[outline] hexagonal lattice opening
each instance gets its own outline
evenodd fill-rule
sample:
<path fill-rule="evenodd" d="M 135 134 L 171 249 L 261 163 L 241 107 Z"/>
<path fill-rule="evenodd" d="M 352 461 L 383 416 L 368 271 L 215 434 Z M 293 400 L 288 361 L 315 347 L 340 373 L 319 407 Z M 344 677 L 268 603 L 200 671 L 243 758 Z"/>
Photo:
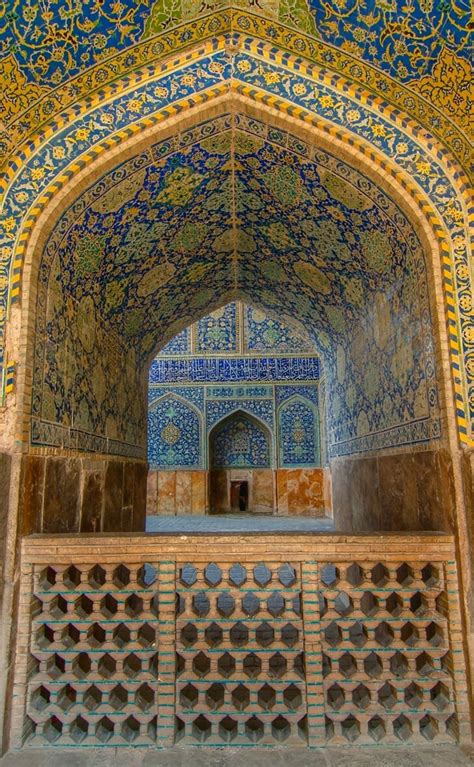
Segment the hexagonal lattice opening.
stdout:
<path fill-rule="evenodd" d="M 267 601 L 267 607 L 268 611 L 271 615 L 275 617 L 280 616 L 284 612 L 285 608 L 285 601 L 281 594 L 277 592 L 273 592 Z"/>
<path fill-rule="evenodd" d="M 393 722 L 393 729 L 394 733 L 400 740 L 405 741 L 409 740 L 412 734 L 412 726 L 410 721 L 405 715 L 401 714 L 400 716 L 396 718 Z"/>
<path fill-rule="evenodd" d="M 396 579 L 402 586 L 406 587 L 410 585 L 414 580 L 415 576 L 413 569 L 407 563 L 403 563 L 396 571 Z"/>
<path fill-rule="evenodd" d="M 276 693 L 274 689 L 269 685 L 265 684 L 258 690 L 257 695 L 257 700 L 260 707 L 264 710 L 271 710 L 275 704 L 276 700 Z"/>
<path fill-rule="evenodd" d="M 125 601 L 124 607 L 127 614 L 132 618 L 136 618 L 143 610 L 143 599 L 136 594 L 130 594 Z"/>
<path fill-rule="evenodd" d="M 266 647 L 270 646 L 273 642 L 275 637 L 275 633 L 273 628 L 268 622 L 264 622 L 256 628 L 255 635 L 256 640 L 258 644 L 262 647 Z"/>
<path fill-rule="evenodd" d="M 103 678 L 107 679 L 111 677 L 116 671 L 117 664 L 115 659 L 109 654 L 104 654 L 100 659 L 98 663 L 98 672 Z"/>
<path fill-rule="evenodd" d="M 70 736 L 74 742 L 79 743 L 83 741 L 88 735 L 89 729 L 89 723 L 81 716 L 79 716 L 71 723 L 69 732 Z"/>
<path fill-rule="evenodd" d="M 195 675 L 201 678 L 206 676 L 209 672 L 210 668 L 210 661 L 209 657 L 202 652 L 199 652 L 193 659 L 192 664 L 192 668 Z"/>
<path fill-rule="evenodd" d="M 287 661 L 285 657 L 280 653 L 276 653 L 270 657 L 269 662 L 269 672 L 270 676 L 277 678 L 282 678 L 287 671 Z"/>
<path fill-rule="evenodd" d="M 97 739 L 104 743 L 108 742 L 112 738 L 114 734 L 114 724 L 106 715 L 97 722 L 95 732 Z"/>
<path fill-rule="evenodd" d="M 290 684 L 283 692 L 283 701 L 286 707 L 291 710 L 297 710 L 301 706 L 303 702 L 301 690 L 294 684 Z"/>
<path fill-rule="evenodd" d="M 287 623 L 282 627 L 281 632 L 281 641 L 288 647 L 294 647 L 298 643 L 299 637 L 299 632 L 297 628 L 292 623 Z"/>
<path fill-rule="evenodd" d="M 439 726 L 438 722 L 434 717 L 427 714 L 419 720 L 419 727 L 421 735 L 428 740 L 432 740 L 438 735 L 439 731 Z"/>
<path fill-rule="evenodd" d="M 49 604 L 49 612 L 54 618 L 61 619 L 68 613 L 68 603 L 60 593 L 52 599 Z M 87 617 L 92 612 L 93 606 L 92 602 L 83 594 L 74 604 L 74 609 L 80 617 Z M 88 611 L 85 609 L 91 607 Z M 84 610 L 82 606 L 84 603 Z"/>
<path fill-rule="evenodd" d="M 270 582 L 272 578 L 272 574 L 268 567 L 262 563 L 255 566 L 253 570 L 253 576 L 255 581 L 259 586 L 264 587 Z"/>
<path fill-rule="evenodd" d="M 182 594 L 177 593 L 176 596 L 176 615 L 178 616 L 182 615 L 186 608 L 186 600 Z"/>
<path fill-rule="evenodd" d="M 252 742 L 257 742 L 263 737 L 264 733 L 264 727 L 262 722 L 254 715 L 249 719 L 245 723 L 245 734 L 248 739 Z"/>
<path fill-rule="evenodd" d="M 90 711 L 92 711 L 99 707 L 102 703 L 103 694 L 102 694 L 101 690 L 94 685 L 91 685 L 85 692 L 83 698 L 83 702 L 85 707 Z"/>
<path fill-rule="evenodd" d="M 106 638 L 106 634 L 105 630 L 101 625 L 97 623 L 93 623 L 89 628 L 87 632 L 87 641 L 91 647 L 97 647 L 101 645 L 105 642 Z"/>
<path fill-rule="evenodd" d="M 444 617 L 448 617 L 449 609 L 449 605 L 446 592 L 442 591 L 437 595 L 435 601 L 435 605 L 436 611 Z"/>
<path fill-rule="evenodd" d="M 328 741 L 332 739 L 334 737 L 335 733 L 334 722 L 327 716 L 325 716 L 325 730 L 326 738 Z"/>
<path fill-rule="evenodd" d="M 287 588 L 293 586 L 296 582 L 297 578 L 296 571 L 294 567 L 288 563 L 283 563 L 279 568 L 277 572 L 281 584 Z"/>
<path fill-rule="evenodd" d="M 368 637 L 367 631 L 364 625 L 358 621 L 355 621 L 349 628 L 348 634 L 350 642 L 356 647 L 362 647 L 367 643 Z"/>
<path fill-rule="evenodd" d="M 199 696 L 199 692 L 197 688 L 192 684 L 188 683 L 185 687 L 182 688 L 179 694 L 180 705 L 181 705 L 183 709 L 192 709 L 198 702 Z"/>
<path fill-rule="evenodd" d="M 148 670 L 150 673 L 154 678 L 158 678 L 158 653 L 154 653 L 149 659 L 148 662 Z"/>
<path fill-rule="evenodd" d="M 348 594 L 344 592 L 339 592 L 336 597 L 334 601 L 334 609 L 340 616 L 345 617 L 349 615 L 353 611 L 354 607 L 352 598 Z"/>
<path fill-rule="evenodd" d="M 357 671 L 357 665 L 355 660 L 353 656 L 349 653 L 344 653 L 339 660 L 339 669 L 342 674 L 347 678 L 352 677 Z"/>
<path fill-rule="evenodd" d="M 426 628 L 426 638 L 430 645 L 434 647 L 442 647 L 444 640 L 444 636 L 443 629 L 437 623 L 431 622 Z"/>
<path fill-rule="evenodd" d="M 41 571 L 39 575 L 38 581 L 38 585 L 40 589 L 45 591 L 51 588 L 56 584 L 57 580 L 57 572 L 50 565 Z"/>
<path fill-rule="evenodd" d="M 305 679 L 305 656 L 303 652 L 302 652 L 295 656 L 293 663 L 293 668 L 295 672 L 300 678 Z M 323 654 L 323 658 L 325 657 Z"/>
<path fill-rule="evenodd" d="M 377 563 L 372 569 L 371 574 L 371 578 L 373 583 L 378 587 L 384 587 L 389 580 L 390 576 L 388 569 L 381 563 Z"/>
<path fill-rule="evenodd" d="M 431 563 L 427 563 L 427 565 L 421 569 L 421 576 L 423 581 L 428 588 L 431 588 L 438 584 L 440 579 L 440 574 L 439 570 L 436 566 Z"/>
<path fill-rule="evenodd" d="M 176 676 L 179 677 L 184 671 L 186 667 L 186 663 L 184 657 L 178 653 L 176 653 L 176 662 L 175 666 L 176 670 Z"/>
<path fill-rule="evenodd" d="M 242 600 L 242 610 L 247 616 L 251 617 L 257 614 L 260 608 L 260 599 L 251 593 L 246 593 Z"/>
<path fill-rule="evenodd" d="M 81 571 L 73 565 L 71 565 L 64 571 L 63 576 L 63 583 L 67 589 L 73 590 L 77 588 L 81 582 Z"/>
<path fill-rule="evenodd" d="M 364 658 L 364 670 L 367 675 L 372 678 L 379 678 L 383 671 L 383 665 L 379 657 L 373 652 L 372 652 Z"/>
<path fill-rule="evenodd" d="M 424 595 L 419 592 L 415 592 L 410 598 L 410 610 L 416 615 L 423 615 L 429 608 L 428 603 Z"/>
<path fill-rule="evenodd" d="M 151 709 L 154 704 L 155 699 L 155 695 L 154 691 L 148 684 L 144 683 L 137 690 L 135 694 L 135 698 L 136 704 L 141 710 L 145 712 Z"/>
<path fill-rule="evenodd" d="M 225 592 L 220 594 L 217 598 L 216 603 L 217 609 L 220 615 L 224 617 L 228 617 L 234 612 L 235 608 L 235 600 L 231 594 Z"/>
<path fill-rule="evenodd" d="M 385 709 L 390 710 L 396 705 L 397 701 L 397 694 L 395 689 L 390 683 L 386 682 L 380 689 L 378 693 L 378 698 L 379 702 Z"/>
<path fill-rule="evenodd" d="M 112 619 L 116 613 L 118 609 L 118 604 L 114 597 L 107 593 L 100 603 L 100 608 L 103 615 L 108 619 Z"/>
<path fill-rule="evenodd" d="M 130 582 L 130 570 L 124 565 L 122 564 L 115 568 L 112 576 L 112 580 L 114 584 L 118 589 L 122 589 L 126 587 Z"/>
<path fill-rule="evenodd" d="M 233 626 L 231 628 L 229 632 L 229 637 L 231 642 L 234 647 L 241 647 L 245 645 L 248 641 L 249 637 L 249 631 L 246 625 L 239 621 Z"/>
<path fill-rule="evenodd" d="M 333 621 L 329 624 L 328 624 L 324 630 L 324 638 L 326 643 L 331 647 L 335 647 L 343 641 L 343 635 L 341 629 L 336 621 Z"/>
<path fill-rule="evenodd" d="M 447 686 L 441 682 L 438 682 L 430 691 L 430 698 L 433 704 L 441 711 L 448 707 L 450 703 L 450 694 L 449 690 Z"/>
<path fill-rule="evenodd" d="M 46 662 L 46 669 L 47 673 L 52 679 L 56 679 L 63 674 L 66 670 L 66 662 L 62 656 L 55 653 L 49 657 Z"/>
<path fill-rule="evenodd" d="M 132 652 L 124 660 L 123 669 L 125 674 L 132 678 L 141 672 L 142 668 L 142 663 L 140 658 Z"/>
<path fill-rule="evenodd" d="M 321 568 L 321 572 L 320 577 L 323 584 L 328 587 L 331 588 L 336 585 L 339 580 L 340 576 L 339 571 L 333 563 L 328 563 Z"/>
<path fill-rule="evenodd" d="M 408 662 L 404 655 L 397 651 L 390 659 L 390 669 L 393 676 L 397 677 L 401 677 L 405 676 L 408 670 Z"/>
<path fill-rule="evenodd" d="M 416 668 L 419 674 L 423 676 L 428 676 L 432 674 L 434 670 L 434 661 L 432 657 L 424 652 L 417 656 L 415 663 L 416 663 Z"/>
<path fill-rule="evenodd" d="M 371 698 L 369 690 L 362 684 L 360 684 L 352 691 L 352 699 L 353 703 L 357 708 L 361 710 L 365 710 L 369 706 L 371 702 Z"/>
<path fill-rule="evenodd" d="M 243 671 L 247 677 L 252 678 L 256 678 L 261 673 L 262 665 L 262 661 L 257 655 L 253 654 L 248 654 L 243 660 Z"/>
<path fill-rule="evenodd" d="M 200 617 L 205 617 L 209 613 L 210 607 L 210 602 L 205 592 L 199 592 L 193 596 L 192 601 L 192 609 L 195 614 Z"/>
<path fill-rule="evenodd" d="M 88 598 L 84 593 L 76 601 L 74 605 L 74 609 L 78 616 L 85 619 L 90 616 L 94 608 L 92 600 Z"/>
<path fill-rule="evenodd" d="M 377 612 L 379 608 L 379 604 L 378 600 L 372 592 L 365 592 L 361 598 L 360 603 L 360 608 L 363 613 L 368 616 L 372 616 Z"/>
<path fill-rule="evenodd" d="M 221 627 L 213 621 L 205 630 L 204 635 L 207 644 L 211 647 L 215 647 L 219 645 L 223 640 L 223 631 Z"/>
<path fill-rule="evenodd" d="M 200 714 L 192 723 L 192 732 L 193 736 L 196 740 L 200 742 L 204 742 L 210 737 L 211 733 L 211 723 L 204 715 Z"/>
<path fill-rule="evenodd" d="M 57 703 L 60 708 L 64 711 L 68 711 L 76 704 L 77 698 L 77 693 L 76 689 L 69 684 L 62 688 L 58 694 L 57 699 Z"/>
<path fill-rule="evenodd" d="M 226 652 L 221 656 L 219 657 L 217 663 L 217 667 L 218 671 L 223 677 L 228 678 L 234 674 L 236 666 L 236 662 L 234 657 L 230 653 Z"/>
<path fill-rule="evenodd" d="M 275 740 L 279 742 L 283 742 L 290 736 L 291 730 L 289 722 L 282 716 L 280 714 L 277 718 L 272 721 L 271 730 L 272 728 L 272 735 Z"/>
<path fill-rule="evenodd" d="M 206 703 L 210 710 L 213 711 L 218 709 L 224 704 L 225 696 L 225 689 L 224 684 L 214 683 L 207 689 L 205 695 Z"/>
<path fill-rule="evenodd" d="M 386 600 L 386 610 L 394 617 L 398 617 L 403 610 L 403 601 L 399 594 L 393 591 Z"/>
<path fill-rule="evenodd" d="M 323 676 L 324 678 L 328 676 L 331 672 L 332 670 L 332 662 L 329 656 L 324 653 L 322 655 L 322 670 Z"/>
<path fill-rule="evenodd" d="M 419 707 L 423 701 L 423 690 L 414 682 L 407 686 L 404 692 L 404 698 L 406 705 L 410 708 L 415 709 Z"/>
<path fill-rule="evenodd" d="M 117 646 L 121 648 L 130 642 L 131 636 L 130 629 L 124 624 L 122 623 L 117 625 L 114 629 L 113 634 L 113 640 Z"/>
<path fill-rule="evenodd" d="M 177 743 L 184 737 L 185 733 L 185 722 L 180 718 L 176 716 L 175 719 L 175 742 Z"/>
<path fill-rule="evenodd" d="M 137 641 L 143 648 L 147 648 L 154 647 L 156 643 L 156 631 L 154 627 L 147 623 L 144 623 L 139 629 L 137 633 Z"/>
<path fill-rule="evenodd" d="M 63 645 L 67 648 L 72 647 L 81 641 L 81 633 L 79 629 L 76 625 L 72 624 L 68 624 L 61 633 L 61 641 Z M 95 637 L 92 637 L 92 642 L 95 642 Z M 100 637 L 100 632 L 98 633 L 99 637 Z"/>
<path fill-rule="evenodd" d="M 220 567 L 214 562 L 212 562 L 205 567 L 204 572 L 204 579 L 209 586 L 214 587 L 218 585 L 222 580 L 222 572 Z"/>
<path fill-rule="evenodd" d="M 239 587 L 245 583 L 247 576 L 247 571 L 240 563 L 236 563 L 231 566 L 229 570 L 229 581 L 235 586 Z"/>
<path fill-rule="evenodd" d="M 402 641 L 409 646 L 414 646 L 418 642 L 419 638 L 419 633 L 417 628 L 412 623 L 408 622 L 402 626 L 400 632 L 400 637 Z"/>
<path fill-rule="evenodd" d="M 134 741 L 138 737 L 140 730 L 140 724 L 136 718 L 132 714 L 122 723 L 121 728 L 121 735 L 126 741 L 130 743 Z"/>
<path fill-rule="evenodd" d="M 353 742 L 359 738 L 360 734 L 360 724 L 356 718 L 352 715 L 348 715 L 341 723 L 341 731 L 343 735 L 348 741 Z"/>
<path fill-rule="evenodd" d="M 192 586 L 197 580 L 197 569 L 193 565 L 188 563 L 181 568 L 179 578 L 182 584 L 188 587 Z"/>
<path fill-rule="evenodd" d="M 89 570 L 87 577 L 88 582 L 92 588 L 97 589 L 101 588 L 105 584 L 107 575 L 105 570 L 98 564 L 97 564 Z"/>
<path fill-rule="evenodd" d="M 374 716 L 369 720 L 368 725 L 368 734 L 374 741 L 379 742 L 384 738 L 386 733 L 386 729 L 384 721 L 378 716 Z"/>
<path fill-rule="evenodd" d="M 112 689 L 109 694 L 109 702 L 112 707 L 117 711 L 121 710 L 127 705 L 128 701 L 128 693 L 126 689 L 120 684 Z"/>
<path fill-rule="evenodd" d="M 46 624 L 42 624 L 36 633 L 36 645 L 42 649 L 48 648 L 54 641 L 54 631 L 52 627 Z"/>
<path fill-rule="evenodd" d="M 56 716 L 52 716 L 44 725 L 43 730 L 43 734 L 45 738 L 49 743 L 53 743 L 62 735 L 63 724 Z"/>
<path fill-rule="evenodd" d="M 198 632 L 197 628 L 194 624 L 188 623 L 181 629 L 180 636 L 181 643 L 185 647 L 191 647 L 197 641 L 198 637 Z"/>
<path fill-rule="evenodd" d="M 231 697 L 233 706 L 239 711 L 243 711 L 248 705 L 250 701 L 250 693 L 248 689 L 244 685 L 240 684 L 232 691 Z"/>
<path fill-rule="evenodd" d="M 334 710 L 337 711 L 341 709 L 345 703 L 345 692 L 337 682 L 328 689 L 326 695 L 329 706 Z"/>
<path fill-rule="evenodd" d="M 91 659 L 87 653 L 83 652 L 78 654 L 73 661 L 72 666 L 72 671 L 76 677 L 80 678 L 84 678 L 90 673 L 91 667 Z"/>
<path fill-rule="evenodd" d="M 352 586 L 356 587 L 360 585 L 364 580 L 364 572 L 360 565 L 356 563 L 352 563 L 346 570 L 346 579 Z"/>
<path fill-rule="evenodd" d="M 157 569 L 152 564 L 148 563 L 144 563 L 142 567 L 138 571 L 137 576 L 137 580 L 140 586 L 144 588 L 149 588 L 156 582 L 157 578 Z"/>
<path fill-rule="evenodd" d="M 230 742 L 236 738 L 238 730 L 238 725 L 236 720 L 229 716 L 225 716 L 220 722 L 218 727 L 220 738 L 225 742 Z"/>
<path fill-rule="evenodd" d="M 49 705 L 51 697 L 50 691 L 42 685 L 34 691 L 31 696 L 31 703 L 32 707 L 38 711 L 42 711 Z"/>
<path fill-rule="evenodd" d="M 385 622 L 381 622 L 375 629 L 374 634 L 374 638 L 377 643 L 383 647 L 387 647 L 393 643 L 394 633 L 390 625 Z"/>

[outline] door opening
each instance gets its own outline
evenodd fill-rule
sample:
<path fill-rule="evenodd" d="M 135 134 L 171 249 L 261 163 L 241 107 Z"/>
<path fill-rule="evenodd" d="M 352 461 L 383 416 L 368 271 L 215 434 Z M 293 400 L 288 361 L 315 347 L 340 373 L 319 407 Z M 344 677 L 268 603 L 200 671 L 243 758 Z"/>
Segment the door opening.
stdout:
<path fill-rule="evenodd" d="M 248 499 L 249 495 L 248 488 L 248 481 L 231 481 L 231 510 L 234 512 L 240 511 L 241 512 L 245 512 L 249 511 L 248 506 Z"/>

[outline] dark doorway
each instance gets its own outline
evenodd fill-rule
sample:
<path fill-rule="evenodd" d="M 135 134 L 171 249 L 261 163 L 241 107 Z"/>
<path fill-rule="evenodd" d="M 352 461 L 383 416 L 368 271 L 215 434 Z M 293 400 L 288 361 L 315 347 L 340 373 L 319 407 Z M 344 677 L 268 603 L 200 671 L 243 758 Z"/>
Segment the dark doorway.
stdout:
<path fill-rule="evenodd" d="M 248 511 L 248 481 L 231 481 L 231 510 L 234 512 L 239 511 L 244 512 Z"/>

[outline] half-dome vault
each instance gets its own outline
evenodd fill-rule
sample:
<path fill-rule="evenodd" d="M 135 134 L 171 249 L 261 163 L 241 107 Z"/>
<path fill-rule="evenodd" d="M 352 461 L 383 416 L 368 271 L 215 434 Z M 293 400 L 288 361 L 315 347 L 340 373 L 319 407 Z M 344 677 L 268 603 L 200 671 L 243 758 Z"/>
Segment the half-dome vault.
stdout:
<path fill-rule="evenodd" d="M 439 416 L 426 268 L 421 243 L 404 213 L 382 188 L 347 163 L 302 138 L 239 113 L 226 114 L 186 130 L 151 147 L 108 172 L 65 211 L 48 238 L 41 266 L 37 309 L 32 438 L 35 444 L 60 444 L 71 426 L 81 449 L 107 450 L 140 456 L 145 452 L 145 383 L 148 364 L 153 354 L 183 327 L 237 296 L 305 329 L 321 352 L 328 379 L 329 439 L 331 455 L 356 452 L 360 445 L 395 445 L 428 440 L 439 435 Z"/>

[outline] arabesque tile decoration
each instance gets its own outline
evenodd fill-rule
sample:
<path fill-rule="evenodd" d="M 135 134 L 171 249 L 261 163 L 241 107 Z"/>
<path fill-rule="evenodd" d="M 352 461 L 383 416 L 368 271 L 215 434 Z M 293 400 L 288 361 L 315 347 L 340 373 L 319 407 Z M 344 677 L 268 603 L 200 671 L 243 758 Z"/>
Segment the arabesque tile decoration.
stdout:
<path fill-rule="evenodd" d="M 204 311 L 221 302 L 239 286 L 249 300 L 274 316 L 294 318 L 305 324 L 326 359 L 330 384 L 329 442 L 332 455 L 428 440 L 439 435 L 439 417 L 429 300 L 423 253 L 418 238 L 402 211 L 372 182 L 336 158 L 293 137 L 239 114 L 234 120 L 226 115 L 156 146 L 109 173 L 66 211 L 47 243 L 40 273 L 33 408 L 34 443 L 61 444 L 63 427 L 75 428 L 75 411 L 81 403 L 81 431 L 103 435 L 103 424 L 120 441 L 119 411 L 125 395 L 105 408 L 93 401 L 88 414 L 81 381 L 102 366 L 101 380 L 108 380 L 106 358 L 96 359 L 99 350 L 93 339 L 95 325 L 134 345 L 137 366 L 145 365 L 159 337 L 165 340 Z M 75 378 L 66 373 L 71 345 L 81 344 L 90 355 Z M 143 445 L 140 414 L 127 421 L 124 443 Z M 192 361 L 167 360 L 169 365 L 192 371 Z M 52 355 L 44 352 L 52 342 L 58 344 Z M 238 253 L 237 270 L 229 254 Z M 218 361 L 210 359 L 206 364 L 216 367 Z"/>
<path fill-rule="evenodd" d="M 319 359 L 309 341 L 298 336 L 292 328 L 269 316 L 263 311 L 239 302 L 232 302 L 198 321 L 186 331 L 188 360 L 182 358 L 182 332 L 176 345 L 173 340 L 157 355 L 152 364 L 149 377 L 148 458 L 152 469 L 194 469 L 242 467 L 253 468 L 272 467 L 295 468 L 320 466 L 319 404 L 318 387 L 320 371 Z M 223 385 L 216 386 L 211 375 L 217 363 Z M 251 347 L 259 345 L 259 352 L 253 352 Z M 190 385 L 183 387 L 183 376 Z M 220 356 L 207 357 L 209 353 Z M 211 334 L 210 351 L 208 341 Z"/>
<path fill-rule="evenodd" d="M 118 103 L 110 103 L 91 112 L 88 117 L 70 125 L 26 165 L 18 176 L 6 201 L 5 236 L 2 253 L 7 272 L 16 223 L 28 205 L 78 152 L 84 152 L 108 134 L 112 124 L 116 130 L 134 120 L 134 104 L 141 114 L 149 113 L 173 99 L 189 96 L 203 88 L 224 83 L 230 76 L 231 59 L 240 80 L 257 89 L 261 87 L 286 100 L 311 108 L 317 104 L 319 113 L 334 123 L 343 125 L 369 141 L 379 150 L 394 157 L 400 168 L 409 172 L 429 196 L 449 229 L 456 258 L 456 281 L 461 337 L 467 376 L 472 376 L 472 299 L 463 225 L 463 214 L 456 188 L 451 187 L 451 180 L 431 155 L 426 155 L 424 145 L 414 142 L 412 138 L 390 122 L 372 112 L 359 102 L 352 102 L 348 95 L 342 95 L 329 86 L 318 84 L 317 89 L 309 78 L 255 58 L 243 51 L 230 58 L 226 53 L 217 52 L 212 56 L 189 64 L 187 73 L 183 70 L 179 77 L 174 74 L 168 82 L 164 76 L 159 87 L 150 82 L 125 98 L 123 108 L 118 112 Z M 458 412 L 461 435 L 468 439 L 469 429 L 464 418 L 463 399 L 467 402 L 467 390 L 463 395 L 458 359 L 453 365 L 459 403 Z M 419 403 L 409 409 L 420 425 L 422 419 L 425 425 L 418 428 L 417 440 L 432 437 L 434 431 L 427 428 Z M 192 310 L 196 313 L 210 307 L 210 296 L 201 292 Z M 262 236 L 273 247 L 278 234 L 270 221 L 268 231 L 259 230 Z M 366 412 L 360 421 L 365 438 L 375 426 Z M 119 307 L 120 297 L 110 289 L 107 310 Z M 173 178 L 173 193 L 181 194 L 184 182 L 178 175 Z M 240 249 L 251 248 L 251 240 L 246 238 L 248 232 L 242 231 Z M 223 296 L 229 283 L 221 270 L 219 290 Z M 242 172 L 242 182 L 245 196 L 253 195 L 246 176 Z M 225 213 L 225 188 L 221 190 L 222 204 L 219 213 Z M 403 425 L 403 443 L 412 439 Z M 214 151 L 214 162 L 219 170 L 219 151 Z M 453 343 L 456 347 L 455 323 L 451 322 Z M 138 322 L 139 314 L 130 314 L 130 323 Z M 355 445 L 348 446 L 349 434 L 345 434 L 346 450 L 351 451 Z M 195 182 L 201 173 L 196 165 L 193 171 Z M 261 304 L 263 297 L 261 292 L 252 299 Z M 5 302 L 8 281 L 3 280 Z M 276 130 L 271 140 L 281 141 Z M 166 203 L 167 190 L 162 189 L 162 198 Z M 385 439 L 387 446 L 392 439 L 390 434 Z M 429 393 L 428 401 L 433 404 L 433 394 Z M 170 328 L 170 338 L 178 328 Z M 303 143 L 294 140 L 294 148 Z M 195 232 L 191 236 L 199 239 L 200 234 Z M 150 247 L 150 242 L 144 242 L 144 248 Z M 223 181 L 226 173 L 221 165 Z M 219 212 L 214 210 L 214 222 Z M 452 308 L 456 309 L 452 293 Z M 261 275 L 266 279 L 273 279 L 268 275 Z M 147 237 L 153 235 L 146 229 Z M 225 237 L 220 246 L 225 246 Z"/>

